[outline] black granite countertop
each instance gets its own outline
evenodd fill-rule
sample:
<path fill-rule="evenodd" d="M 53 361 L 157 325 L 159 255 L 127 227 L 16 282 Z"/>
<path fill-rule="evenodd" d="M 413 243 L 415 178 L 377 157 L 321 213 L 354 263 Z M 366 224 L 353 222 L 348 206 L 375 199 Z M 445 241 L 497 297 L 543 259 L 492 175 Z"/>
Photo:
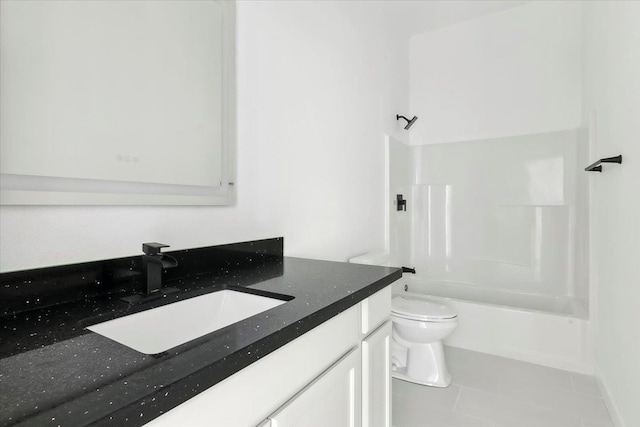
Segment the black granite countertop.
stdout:
<path fill-rule="evenodd" d="M 401 277 L 400 269 L 282 257 L 282 238 L 182 251 L 170 252 L 180 263 L 181 269 L 165 271 L 165 285 L 179 288 L 179 292 L 148 303 L 131 305 L 120 300 L 121 296 L 140 290 L 142 285 L 139 257 L 134 257 L 19 272 L 0 274 L 0 425 L 52 426 L 117 425 L 143 425 L 275 350 L 383 288 Z M 274 293 L 291 300 L 284 304 L 157 355 L 146 355 L 88 330 L 86 326 L 229 287 L 257 293 Z"/>

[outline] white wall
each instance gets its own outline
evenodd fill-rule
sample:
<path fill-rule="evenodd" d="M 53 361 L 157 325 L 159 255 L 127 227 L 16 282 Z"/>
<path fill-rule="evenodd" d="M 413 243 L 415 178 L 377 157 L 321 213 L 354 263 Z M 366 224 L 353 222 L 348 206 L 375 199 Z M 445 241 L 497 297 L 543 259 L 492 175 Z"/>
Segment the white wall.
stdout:
<path fill-rule="evenodd" d="M 421 118 L 412 128 L 411 143 L 416 145 L 473 140 L 548 132 L 578 128 L 580 123 L 581 78 L 580 45 L 580 2 L 555 1 L 551 2 L 532 2 L 421 34 L 411 38 L 410 62 L 411 114 Z"/>
<path fill-rule="evenodd" d="M 592 159 L 623 154 L 623 165 L 605 165 L 602 173 L 593 173 L 591 180 L 594 192 L 595 216 L 592 222 L 593 264 L 597 289 L 597 349 L 596 362 L 600 378 L 609 397 L 614 418 L 618 419 L 617 425 L 629 427 L 640 426 L 640 297 L 640 142 L 640 2 L 584 2 L 584 66 L 585 70 L 584 99 L 585 120 L 595 117 L 591 124 L 593 142 Z"/>
<path fill-rule="evenodd" d="M 403 24 L 403 29 L 410 35 L 418 34 L 476 18 L 503 10 L 522 5 L 532 0 L 458 0 L 454 1 L 448 0 L 393 0 L 393 8 L 391 12 L 396 14 Z"/>
<path fill-rule="evenodd" d="M 160 241 L 178 249 L 278 236 L 285 236 L 285 250 L 288 255 L 338 260 L 384 246 L 384 136 L 386 132 L 402 139 L 407 136 L 395 119 L 395 114 L 408 109 L 408 39 L 386 18 L 392 5 L 385 2 L 243 2 L 238 2 L 238 202 L 233 207 L 102 207 L 0 206 L 0 272 L 139 254 L 142 241 Z"/>

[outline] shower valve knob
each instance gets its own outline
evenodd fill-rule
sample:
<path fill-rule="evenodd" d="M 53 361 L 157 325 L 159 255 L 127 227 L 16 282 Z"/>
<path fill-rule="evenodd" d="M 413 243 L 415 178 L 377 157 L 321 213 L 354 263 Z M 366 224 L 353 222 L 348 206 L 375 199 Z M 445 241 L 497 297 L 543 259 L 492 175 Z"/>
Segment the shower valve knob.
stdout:
<path fill-rule="evenodd" d="M 397 211 L 406 211 L 407 203 L 405 202 L 408 202 L 404 199 L 402 194 L 398 194 L 397 197 Z"/>

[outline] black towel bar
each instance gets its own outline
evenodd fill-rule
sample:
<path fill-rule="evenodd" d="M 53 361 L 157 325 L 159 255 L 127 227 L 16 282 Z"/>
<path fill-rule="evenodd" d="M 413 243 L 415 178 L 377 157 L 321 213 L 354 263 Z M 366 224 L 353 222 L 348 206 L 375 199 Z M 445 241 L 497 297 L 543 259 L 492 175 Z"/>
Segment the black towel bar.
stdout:
<path fill-rule="evenodd" d="M 618 155 L 618 156 L 606 158 L 603 158 L 593 163 L 585 168 L 585 171 L 587 171 L 602 172 L 602 168 L 601 164 L 604 163 L 614 163 L 621 164 L 622 162 L 622 155 Z"/>

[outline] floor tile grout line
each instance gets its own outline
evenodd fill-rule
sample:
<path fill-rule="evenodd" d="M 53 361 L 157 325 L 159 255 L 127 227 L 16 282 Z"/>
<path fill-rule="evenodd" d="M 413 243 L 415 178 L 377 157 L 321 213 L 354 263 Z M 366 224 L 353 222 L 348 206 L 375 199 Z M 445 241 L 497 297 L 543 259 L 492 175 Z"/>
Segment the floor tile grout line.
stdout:
<path fill-rule="evenodd" d="M 558 409 L 546 407 L 546 406 L 518 399 L 503 395 L 493 393 L 471 387 L 465 387 L 471 389 L 475 391 L 479 391 L 485 393 L 491 394 L 503 400 L 513 403 L 513 402 L 528 406 L 548 412 L 556 413 L 564 415 L 564 416 L 579 420 L 582 425 L 586 419 L 580 416 L 563 411 Z M 461 414 L 472 416 L 464 412 L 458 412 Z M 594 420 L 589 420 L 587 421 L 598 422 Z"/>
<path fill-rule="evenodd" d="M 500 392 L 501 388 L 499 388 L 498 396 L 503 399 L 509 400 L 525 404 L 542 409 L 549 411 L 557 412 L 576 419 L 580 420 L 583 425 L 585 421 L 602 422 L 593 418 L 585 418 L 581 415 L 562 409 L 548 406 L 544 404 L 529 401 L 525 399 L 511 397 L 511 396 L 501 393 Z M 559 393 L 568 394 L 570 393 L 582 398 L 597 400 L 603 400 L 597 397 L 576 392 L 575 391 L 561 390 L 556 389 L 555 392 Z"/>
<path fill-rule="evenodd" d="M 478 416 L 465 413 L 464 412 L 456 411 L 456 407 L 460 398 L 460 396 L 462 392 L 463 387 L 461 386 L 460 385 L 460 389 L 452 410 L 452 413 L 459 416 L 466 417 L 471 419 L 480 421 L 484 423 L 491 423 L 492 426 L 495 426 L 495 422 L 493 420 L 484 418 Z"/>
<path fill-rule="evenodd" d="M 592 393 L 579 391 L 576 387 L 573 377 L 569 375 L 571 386 L 571 390 L 553 386 L 547 387 L 554 392 L 559 393 L 568 394 L 572 394 L 578 397 L 597 400 L 603 400 L 602 395 L 596 395 Z M 502 389 L 504 377 L 501 373 L 500 380 L 498 390 L 498 394 L 502 394 L 500 392 Z M 522 382 L 526 382 L 526 380 L 519 378 L 513 378 L 517 381 Z"/>
<path fill-rule="evenodd" d="M 490 424 L 499 425 L 495 420 L 483 418 L 460 410 L 460 405 L 463 388 L 470 392 L 484 393 L 504 401 L 515 403 L 540 410 L 550 415 L 554 414 L 565 417 L 567 421 L 572 420 L 577 425 L 585 427 L 587 422 L 602 423 L 598 416 L 585 418 L 581 414 L 562 408 L 550 406 L 542 402 L 532 402 L 522 398 L 515 398 L 505 393 L 506 380 L 512 376 L 511 370 L 505 365 L 504 367 L 498 366 L 497 379 L 497 390 L 493 386 L 489 389 L 476 385 L 461 384 L 455 381 L 451 383 L 459 388 L 451 411 L 458 415 L 481 421 Z M 583 388 L 586 392 L 580 392 L 576 381 L 581 377 L 574 376 L 571 372 L 562 370 L 564 380 L 561 382 L 553 380 L 548 389 L 558 393 L 573 395 L 577 397 L 591 399 L 595 402 L 604 400 L 602 395 L 597 396 L 589 393 L 587 388 Z M 487 356 L 504 359 L 505 364 L 510 362 L 509 358 L 473 351 L 470 356 L 462 355 L 461 361 L 465 367 L 475 366 L 474 361 L 480 363 L 480 358 L 483 354 Z M 402 394 L 402 399 L 416 400 L 411 392 L 406 395 Z M 515 375 L 514 380 L 526 382 L 526 378 Z M 541 368 L 545 368 L 545 366 L 533 364 Z M 439 405 L 440 408 L 445 409 L 445 405 Z M 569 382 L 565 382 L 568 375 Z M 555 371 L 558 369 L 550 368 Z"/>
<path fill-rule="evenodd" d="M 501 397 L 501 395 L 494 391 L 491 391 L 477 387 L 469 385 L 456 384 L 460 387 L 463 387 L 473 391 L 485 393 L 490 394 L 497 397 Z"/>
<path fill-rule="evenodd" d="M 576 388 L 574 379 L 572 375 L 570 373 L 569 376 L 573 390 L 576 394 L 577 393 L 577 389 Z"/>
<path fill-rule="evenodd" d="M 423 403 L 424 399 L 423 398 L 415 397 L 410 394 L 393 393 L 393 396 L 398 399 L 415 403 Z M 444 410 L 453 411 L 459 397 L 460 391 L 459 389 L 456 398 L 456 400 L 453 405 L 445 405 L 435 404 L 435 407 L 439 408 Z"/>
<path fill-rule="evenodd" d="M 501 392 L 504 381 L 505 375 L 508 373 L 504 370 L 501 370 L 499 377 L 498 387 L 497 390 L 496 394 L 500 396 L 502 396 L 502 394 Z"/>
<path fill-rule="evenodd" d="M 580 391 L 577 389 L 573 375 L 570 375 L 571 381 L 574 388 L 574 391 L 577 395 L 585 397 L 590 397 L 595 399 L 604 400 L 604 398 L 600 389 L 596 384 L 596 386 L 598 391 L 597 395 L 593 393 L 589 392 Z M 595 380 L 597 378 L 593 375 L 585 375 L 592 378 Z"/>
<path fill-rule="evenodd" d="M 484 390 L 480 390 L 470 387 L 458 385 L 460 388 L 455 402 L 451 411 L 456 414 L 462 416 L 467 417 L 485 422 L 494 422 L 494 420 L 482 418 L 472 414 L 469 414 L 463 411 L 458 411 L 456 410 L 463 388 L 465 388 L 484 393 L 492 394 L 500 399 L 509 400 L 535 408 L 540 409 L 548 413 L 556 413 L 576 420 L 584 427 L 585 421 L 600 422 L 593 420 L 588 420 L 582 417 L 556 409 L 547 407 L 534 403 L 526 402 L 518 399 L 514 399 L 507 396 L 494 394 Z M 401 397 L 416 401 L 420 399 L 414 399 L 410 396 L 401 396 Z M 447 408 L 441 407 L 443 409 Z"/>
<path fill-rule="evenodd" d="M 459 386 L 459 390 L 456 399 L 452 408 L 452 412 L 456 412 L 455 411 L 456 408 L 462 392 L 463 388 L 462 386 Z"/>

